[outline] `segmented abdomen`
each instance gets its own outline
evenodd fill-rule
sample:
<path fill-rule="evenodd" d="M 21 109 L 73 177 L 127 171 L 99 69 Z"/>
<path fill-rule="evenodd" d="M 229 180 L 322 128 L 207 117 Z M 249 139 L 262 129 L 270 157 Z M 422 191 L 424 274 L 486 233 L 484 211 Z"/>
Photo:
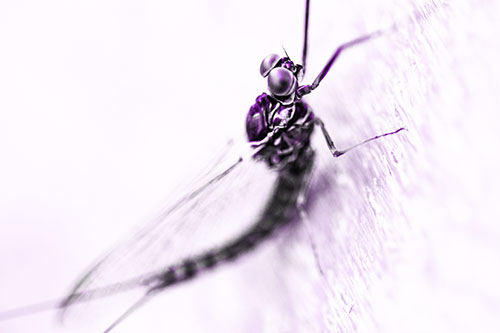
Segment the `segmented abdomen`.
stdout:
<path fill-rule="evenodd" d="M 147 283 L 151 286 L 149 291 L 156 291 L 189 279 L 202 272 L 215 267 L 225 262 L 233 260 L 248 252 L 268 238 L 279 228 L 293 220 L 297 213 L 297 200 L 305 188 L 314 160 L 314 151 L 308 146 L 300 151 L 297 159 L 280 170 L 278 178 L 270 199 L 256 223 L 239 237 L 220 247 L 185 260 L 179 264 L 170 267 L 162 274 L 156 276 Z"/>

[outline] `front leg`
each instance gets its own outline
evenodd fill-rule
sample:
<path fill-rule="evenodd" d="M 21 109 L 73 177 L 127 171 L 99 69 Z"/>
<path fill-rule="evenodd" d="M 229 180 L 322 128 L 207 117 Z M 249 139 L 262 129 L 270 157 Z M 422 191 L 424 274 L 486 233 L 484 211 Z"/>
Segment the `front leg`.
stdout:
<path fill-rule="evenodd" d="M 341 53 L 345 50 L 352 47 L 363 43 L 369 41 L 369 40 L 382 35 L 382 31 L 376 31 L 372 33 L 364 35 L 341 45 L 337 48 L 331 57 L 316 78 L 312 84 L 300 86 L 297 90 L 298 99 L 310 93 L 319 86 L 320 83 L 327 74 Z"/>

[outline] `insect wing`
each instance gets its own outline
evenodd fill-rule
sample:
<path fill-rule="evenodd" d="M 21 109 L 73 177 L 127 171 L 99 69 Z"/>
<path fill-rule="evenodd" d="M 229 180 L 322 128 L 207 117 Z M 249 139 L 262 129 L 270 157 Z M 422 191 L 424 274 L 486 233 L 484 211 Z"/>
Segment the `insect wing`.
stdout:
<path fill-rule="evenodd" d="M 148 287 L 144 283 L 150 278 L 156 276 L 172 265 L 178 264 L 186 259 L 222 245 L 238 236 L 254 223 L 271 193 L 277 175 L 264 164 L 249 158 L 240 161 L 241 146 L 236 146 L 222 155 L 216 166 L 202 176 L 180 196 L 170 202 L 162 212 L 129 238 L 111 250 L 87 271 L 75 286 L 61 307 L 63 320 L 78 325 L 90 316 L 95 320 L 95 314 L 106 314 L 103 324 L 111 322 L 148 291 Z"/>

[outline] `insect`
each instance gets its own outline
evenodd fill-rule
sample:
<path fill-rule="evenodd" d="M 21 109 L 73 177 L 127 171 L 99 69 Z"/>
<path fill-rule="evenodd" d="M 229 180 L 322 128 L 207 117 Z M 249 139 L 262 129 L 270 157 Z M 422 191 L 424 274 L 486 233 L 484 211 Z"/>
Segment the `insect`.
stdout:
<path fill-rule="evenodd" d="M 306 69 L 309 10 L 309 1 L 306 0 L 304 44 L 301 64 L 294 63 L 287 54 L 283 57 L 273 54 L 263 59 L 260 69 L 261 75 L 268 80 L 269 93 L 259 95 L 247 114 L 246 129 L 252 151 L 249 156 L 238 157 L 235 162 L 198 188 L 190 192 L 134 238 L 135 245 L 132 249 L 129 242 L 113 251 L 97 263 L 77 284 L 59 306 L 65 312 L 75 304 L 135 288 L 143 289 L 144 295 L 109 325 L 106 331 L 110 331 L 144 302 L 171 286 L 191 279 L 205 271 L 237 258 L 253 249 L 303 212 L 303 206 L 307 193 L 307 186 L 314 160 L 314 152 L 310 144 L 310 138 L 315 128 L 319 128 L 333 157 L 338 157 L 355 147 L 342 150 L 337 149 L 323 122 L 313 112 L 303 98 L 318 88 L 341 53 L 347 49 L 379 36 L 380 32 L 363 36 L 342 45 L 337 49 L 311 84 L 299 85 Z M 247 229 L 243 229 L 234 237 L 213 247 L 193 246 L 193 254 L 177 258 L 171 262 L 145 263 L 145 273 L 133 276 L 137 271 L 119 277 L 121 282 L 111 284 L 109 272 L 120 265 L 132 266 L 133 259 L 153 260 L 146 249 L 154 245 L 159 252 L 166 244 L 156 240 L 157 234 L 163 234 L 163 224 L 176 224 L 175 228 L 186 228 L 191 217 L 185 215 L 189 208 L 196 208 L 199 198 L 221 186 L 221 182 L 230 183 L 247 160 L 256 160 L 262 170 L 272 170 L 275 177 L 275 187 L 271 189 L 269 199 L 261 213 Z M 401 131 L 401 129 L 365 140 L 362 144 Z M 175 229 L 171 236 L 176 236 Z"/>

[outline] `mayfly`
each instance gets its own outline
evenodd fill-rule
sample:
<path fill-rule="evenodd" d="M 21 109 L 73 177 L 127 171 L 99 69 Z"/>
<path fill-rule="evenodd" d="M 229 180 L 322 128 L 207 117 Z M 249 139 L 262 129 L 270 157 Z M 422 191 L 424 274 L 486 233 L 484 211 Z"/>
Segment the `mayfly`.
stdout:
<path fill-rule="evenodd" d="M 274 234 L 279 229 L 293 221 L 295 217 L 305 215 L 304 206 L 315 155 L 310 143 L 314 128 L 319 128 L 333 157 L 339 157 L 356 147 L 379 138 L 401 132 L 403 128 L 373 137 L 347 149 L 337 149 L 324 123 L 303 99 L 318 88 L 342 52 L 381 35 L 380 31 L 359 37 L 338 47 L 311 84 L 299 84 L 305 72 L 308 52 L 309 0 L 306 0 L 304 38 L 301 64 L 295 62 L 285 53 L 284 57 L 272 53 L 261 62 L 260 73 L 267 81 L 269 92 L 258 96 L 248 112 L 246 119 L 246 132 L 251 150 L 248 155 L 241 155 L 232 163 L 201 186 L 189 192 L 134 237 L 106 255 L 83 276 L 59 306 L 64 317 L 73 305 L 109 296 L 132 289 L 141 290 L 141 296 L 108 325 L 105 332 L 109 332 L 141 305 L 169 287 L 191 279 L 203 272 L 235 259 L 249 252 Z M 221 240 L 219 244 L 209 244 L 189 243 L 191 254 L 180 257 L 175 255 L 175 247 L 186 246 L 185 240 L 177 240 L 176 236 L 181 232 L 194 234 L 199 233 L 190 222 L 200 217 L 193 214 L 194 209 L 201 210 L 209 208 L 203 199 L 214 195 L 222 190 L 229 193 L 246 190 L 235 187 L 231 189 L 222 186 L 231 184 L 238 176 L 246 163 L 255 163 L 275 176 L 273 187 L 263 209 L 246 229 L 239 230 L 238 234 Z M 153 255 L 170 251 L 172 258 L 159 260 Z M 16 312 L 4 313 L 3 317 L 13 317 Z M 138 269 L 146 273 L 137 274 Z M 24 313 L 22 308 L 17 313 Z"/>

